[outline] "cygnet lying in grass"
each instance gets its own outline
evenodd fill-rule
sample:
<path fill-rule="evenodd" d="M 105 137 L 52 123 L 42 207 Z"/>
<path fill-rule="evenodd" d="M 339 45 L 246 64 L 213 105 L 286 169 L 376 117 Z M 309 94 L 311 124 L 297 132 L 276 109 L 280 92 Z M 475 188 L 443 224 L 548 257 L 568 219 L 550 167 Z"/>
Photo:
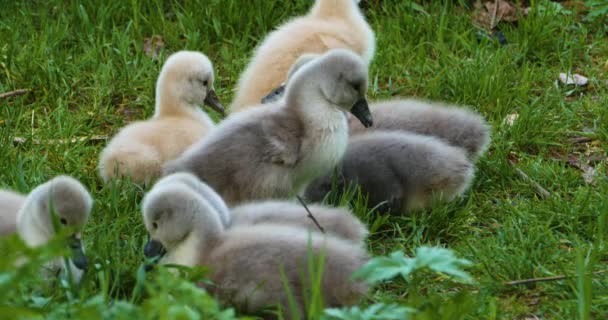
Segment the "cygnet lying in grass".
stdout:
<path fill-rule="evenodd" d="M 283 310 L 289 310 L 289 304 L 284 284 L 284 280 L 293 294 L 296 308 L 304 312 L 304 289 L 313 284 L 309 276 L 309 265 L 316 263 L 310 261 L 308 247 L 315 256 L 324 255 L 324 260 L 320 288 L 326 308 L 354 304 L 367 292 L 367 284 L 351 280 L 350 276 L 368 260 L 368 254 L 356 243 L 316 232 L 310 232 L 303 228 L 273 224 L 235 226 L 228 229 L 224 228 L 220 216 L 213 205 L 193 189 L 182 183 L 166 183 L 154 187 L 145 197 L 143 203 L 143 216 L 145 225 L 150 235 L 150 240 L 143 251 L 148 258 L 164 256 L 160 262 L 190 266 L 203 265 L 210 267 L 209 279 L 214 283 L 207 288 L 223 301 L 229 303 L 246 312 L 256 312 L 267 306 L 279 304 Z"/>
<path fill-rule="evenodd" d="M 345 112 L 349 111 L 366 126 L 371 126 L 372 122 L 365 98 L 367 86 L 367 66 L 358 56 L 348 50 L 332 50 L 296 72 L 286 89 L 285 98 L 265 108 L 256 108 L 233 115 L 221 123 L 218 127 L 199 143 L 193 146 L 177 159 L 168 163 L 163 170 L 165 174 L 183 171 L 191 172 L 210 185 L 231 206 L 248 201 L 291 197 L 298 193 L 313 179 L 334 167 L 340 160 L 345 152 L 348 140 L 348 130 Z"/>
<path fill-rule="evenodd" d="M 156 86 L 156 108 L 154 116 L 149 120 L 132 123 L 121 130 L 110 142 L 101 154 L 99 168 L 100 174 L 105 181 L 120 177 L 129 176 L 135 183 L 147 183 L 160 176 L 163 164 L 167 161 L 174 159 L 183 153 L 187 148 L 207 134 L 215 126 L 207 114 L 198 107 L 203 104 L 208 105 L 217 111 L 223 113 L 223 109 L 213 89 L 214 76 L 212 64 L 204 54 L 188 51 L 180 51 L 170 56 L 164 65 L 159 76 Z"/>
<path fill-rule="evenodd" d="M 72 251 L 72 256 L 69 260 L 69 271 L 75 281 L 79 281 L 87 267 L 87 260 L 84 254 L 80 236 L 83 228 L 87 221 L 92 207 L 93 201 L 86 188 L 79 182 L 71 177 L 59 176 L 37 187 L 26 196 L 22 196 L 13 193 L 9 194 L 4 192 L 0 194 L 0 222 L 9 224 L 0 227 L 2 231 L 1 235 L 11 234 L 16 232 L 23 241 L 30 247 L 38 247 L 46 244 L 56 235 L 56 229 L 53 220 L 57 220 L 57 226 L 72 228 L 74 233 L 70 240 L 70 247 Z M 49 263 L 45 266 L 52 275 L 65 267 L 64 260 L 60 258 Z"/>
<path fill-rule="evenodd" d="M 280 26 L 266 37 L 256 50 L 249 64 L 239 80 L 236 94 L 229 112 L 238 112 L 250 107 L 258 106 L 262 98 L 274 88 L 278 87 L 285 79 L 289 69 L 299 56 L 306 53 L 324 53 L 332 49 L 341 48 L 352 50 L 360 56 L 367 65 L 371 62 L 375 49 L 375 41 L 373 32 L 363 16 L 355 0 L 317 0 L 308 14 L 291 20 Z"/>
<path fill-rule="evenodd" d="M 368 207 L 372 208 L 381 205 L 381 210 L 399 214 L 408 209 L 428 207 L 436 200 L 448 201 L 461 194 L 467 189 L 474 175 L 473 166 L 463 149 L 451 146 L 437 138 L 398 131 L 375 131 L 370 133 L 352 137 L 345 155 L 335 173 L 331 172 L 313 181 L 308 187 L 305 194 L 307 199 L 313 201 L 321 201 L 332 188 L 332 184 L 340 193 L 350 186 L 360 186 L 363 195 L 368 197 Z"/>

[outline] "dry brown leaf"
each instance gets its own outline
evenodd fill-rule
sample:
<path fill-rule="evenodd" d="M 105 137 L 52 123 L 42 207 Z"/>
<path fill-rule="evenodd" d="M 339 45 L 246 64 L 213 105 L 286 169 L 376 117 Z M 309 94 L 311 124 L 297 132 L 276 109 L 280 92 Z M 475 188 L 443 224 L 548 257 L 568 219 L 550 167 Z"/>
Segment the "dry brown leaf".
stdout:
<path fill-rule="evenodd" d="M 490 30 L 494 29 L 498 23 L 502 21 L 511 22 L 516 22 L 519 18 L 518 12 L 516 6 L 505 0 L 497 0 L 493 1 L 487 1 L 482 4 L 480 0 L 475 3 L 476 11 L 476 15 L 474 19 L 480 24 L 487 29 Z M 525 15 L 528 12 L 525 8 L 522 13 Z"/>
<path fill-rule="evenodd" d="M 160 51 L 164 46 L 164 42 L 162 36 L 158 35 L 153 35 L 152 37 L 144 39 L 143 50 L 146 55 L 154 60 L 158 58 Z"/>

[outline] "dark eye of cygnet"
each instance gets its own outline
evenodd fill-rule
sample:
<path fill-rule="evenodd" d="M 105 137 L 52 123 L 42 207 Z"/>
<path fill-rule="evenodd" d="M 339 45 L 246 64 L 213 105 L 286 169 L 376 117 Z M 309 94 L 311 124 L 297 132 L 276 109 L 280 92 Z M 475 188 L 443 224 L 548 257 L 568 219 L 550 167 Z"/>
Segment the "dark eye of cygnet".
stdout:
<path fill-rule="evenodd" d="M 157 229 L 158 228 L 158 224 L 155 222 L 153 222 L 152 225 L 154 229 Z"/>
<path fill-rule="evenodd" d="M 350 86 L 356 90 L 358 91 L 361 85 L 361 83 L 359 82 L 349 82 Z"/>
<path fill-rule="evenodd" d="M 61 224 L 63 225 L 67 225 L 67 220 L 65 218 L 61 218 L 60 221 Z"/>

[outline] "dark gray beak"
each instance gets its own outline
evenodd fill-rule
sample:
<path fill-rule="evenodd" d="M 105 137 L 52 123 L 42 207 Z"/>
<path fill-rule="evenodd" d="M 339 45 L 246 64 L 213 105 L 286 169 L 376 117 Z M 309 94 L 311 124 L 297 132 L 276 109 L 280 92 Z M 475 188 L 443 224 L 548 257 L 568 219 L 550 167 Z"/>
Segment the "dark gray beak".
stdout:
<path fill-rule="evenodd" d="M 282 85 L 274 89 L 268 94 L 261 99 L 261 103 L 264 104 L 276 101 L 277 100 L 282 97 L 285 91 L 286 86 L 287 85 L 283 84 Z"/>
<path fill-rule="evenodd" d="M 210 107 L 224 116 L 225 114 L 225 110 L 223 106 L 220 102 L 214 90 L 209 90 L 206 97 L 204 101 L 205 105 L 209 106 Z"/>
<path fill-rule="evenodd" d="M 160 242 L 156 240 L 150 239 L 146 244 L 144 248 L 144 254 L 146 258 L 152 258 L 161 257 L 165 255 L 166 254 L 166 250 Z"/>
<path fill-rule="evenodd" d="M 86 271 L 88 267 L 88 262 L 83 250 L 81 239 L 79 239 L 74 235 L 69 238 L 69 245 L 72 252 L 72 262 L 79 270 Z"/>
<path fill-rule="evenodd" d="M 366 100 L 365 97 L 361 97 L 360 99 L 356 101 L 350 111 L 367 129 L 373 125 L 373 119 Z"/>

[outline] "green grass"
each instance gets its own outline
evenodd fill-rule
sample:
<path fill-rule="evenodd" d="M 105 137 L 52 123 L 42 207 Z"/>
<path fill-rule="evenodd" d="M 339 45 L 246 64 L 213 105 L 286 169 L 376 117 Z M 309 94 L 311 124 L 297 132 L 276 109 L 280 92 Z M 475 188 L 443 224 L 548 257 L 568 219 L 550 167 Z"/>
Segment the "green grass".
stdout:
<path fill-rule="evenodd" d="M 428 15 L 417 12 L 402 0 L 368 1 L 365 14 L 376 32 L 378 49 L 370 71 L 373 82 L 368 94 L 373 100 L 396 96 L 415 96 L 469 105 L 483 114 L 493 126 L 493 141 L 487 154 L 480 160 L 474 185 L 463 199 L 403 217 L 385 217 L 356 208 L 359 216 L 374 228 L 368 243 L 374 255 L 386 255 L 398 249 L 410 254 L 421 245 L 445 245 L 475 264 L 468 269 L 477 282 L 466 286 L 435 275 L 417 276 L 410 281 L 396 280 L 377 286 L 362 305 L 377 302 L 401 304 L 420 309 L 417 319 L 539 319 L 599 319 L 608 317 L 608 273 L 594 274 L 608 269 L 608 166 L 605 158 L 595 165 L 599 177 L 595 185 L 585 184 L 581 172 L 555 157 L 588 152 L 605 157 L 608 151 L 608 85 L 606 80 L 608 49 L 606 19 L 588 20 L 583 13 L 566 15 L 554 10 L 534 11 L 514 25 L 500 24 L 509 44 L 504 45 L 476 39 L 470 8 L 434 1 L 422 5 Z M 127 183 L 104 185 L 96 175 L 96 163 L 103 144 L 88 142 L 57 144 L 12 143 L 15 136 L 42 140 L 113 134 L 127 123 L 153 114 L 154 85 L 163 60 L 172 52 L 184 49 L 204 51 L 216 65 L 216 89 L 222 101 L 227 105 L 239 75 L 258 41 L 281 21 L 306 11 L 311 1 L 224 0 L 196 1 L 48 1 L 2 1 L 0 16 L 0 93 L 20 88 L 33 89 L 29 94 L 0 100 L 0 186 L 26 192 L 58 174 L 71 174 L 89 187 L 96 200 L 93 215 L 85 231 L 85 246 L 94 268 L 77 291 L 64 284 L 45 286 L 25 271 L 22 278 L 28 285 L 2 286 L 9 282 L 0 274 L 0 285 L 5 291 L 0 307 L 0 318 L 16 317 L 15 311 L 62 314 L 56 306 L 87 303 L 87 316 L 99 312 L 125 318 L 137 312 L 119 299 L 149 308 L 163 309 L 161 318 L 177 316 L 192 319 L 192 309 L 174 303 L 182 296 L 184 305 L 201 294 L 183 282 L 147 282 L 138 270 L 142 260 L 142 248 L 147 236 L 140 218 L 139 203 L 145 190 Z M 573 71 L 589 76 L 590 85 L 582 90 L 557 84 L 558 73 Z M 142 50 L 144 39 L 158 33 L 165 40 L 159 61 L 151 60 Z M 549 191 L 552 197 L 543 201 L 532 185 L 516 174 L 507 159 L 518 158 L 517 167 Z M 511 286 L 505 281 L 559 275 L 573 276 L 563 280 Z M 138 292 L 152 286 L 159 295 L 147 300 Z M 210 300 L 196 300 L 204 311 L 218 307 Z M 588 136 L 594 143 L 573 144 L 571 137 Z M 514 125 L 506 125 L 503 118 L 512 113 L 520 115 Z M 159 298 L 171 292 L 177 299 Z M 531 1 L 538 7 L 544 1 Z"/>

